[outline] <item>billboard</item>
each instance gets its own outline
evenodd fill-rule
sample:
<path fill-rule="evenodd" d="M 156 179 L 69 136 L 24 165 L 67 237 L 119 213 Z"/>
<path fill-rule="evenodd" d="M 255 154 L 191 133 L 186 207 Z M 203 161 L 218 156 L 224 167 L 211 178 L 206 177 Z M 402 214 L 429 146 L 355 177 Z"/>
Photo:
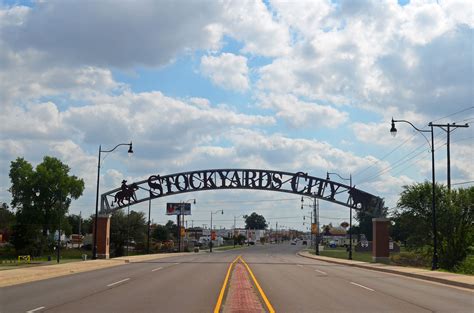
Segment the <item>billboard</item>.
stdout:
<path fill-rule="evenodd" d="M 167 203 L 166 210 L 166 214 L 169 215 L 191 215 L 191 203 Z"/>

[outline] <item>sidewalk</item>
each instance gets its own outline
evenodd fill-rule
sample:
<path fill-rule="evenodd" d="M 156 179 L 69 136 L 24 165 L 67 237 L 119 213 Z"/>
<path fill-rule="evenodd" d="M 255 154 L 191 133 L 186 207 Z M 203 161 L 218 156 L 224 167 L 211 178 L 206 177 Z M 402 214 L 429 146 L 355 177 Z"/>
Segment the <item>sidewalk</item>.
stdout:
<path fill-rule="evenodd" d="M 474 276 L 457 274 L 453 273 L 437 271 L 433 271 L 417 268 L 409 267 L 395 266 L 378 263 L 369 263 L 358 261 L 340 259 L 322 256 L 316 256 L 306 251 L 302 251 L 297 254 L 304 257 L 326 262 L 331 263 L 356 267 L 371 270 L 395 274 L 431 281 L 449 285 L 471 289 L 474 289 Z"/>
<path fill-rule="evenodd" d="M 129 263 L 143 262 L 154 259 L 158 259 L 189 254 L 190 253 L 168 253 L 164 254 L 156 254 L 121 257 L 107 260 L 103 259 L 73 262 L 68 263 L 31 267 L 6 270 L 0 271 L 0 287 L 10 286 L 29 282 L 41 280 L 94 270 L 123 265 Z"/>

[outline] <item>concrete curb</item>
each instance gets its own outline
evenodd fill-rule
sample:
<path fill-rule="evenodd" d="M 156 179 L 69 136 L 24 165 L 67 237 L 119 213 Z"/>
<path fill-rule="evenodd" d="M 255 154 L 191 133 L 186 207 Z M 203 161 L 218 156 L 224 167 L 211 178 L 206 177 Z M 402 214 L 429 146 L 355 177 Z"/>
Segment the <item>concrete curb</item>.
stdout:
<path fill-rule="evenodd" d="M 111 259 L 102 259 L 56 264 L 33 267 L 6 270 L 0 271 L 0 287 L 6 287 L 31 282 L 85 272 L 133 263 L 143 262 L 155 259 L 159 259 L 183 255 L 187 255 L 190 253 L 171 253 L 167 254 L 156 254 L 122 257 Z"/>
<path fill-rule="evenodd" d="M 445 278 L 433 276 L 433 274 L 430 275 L 424 274 L 421 272 L 408 272 L 400 270 L 385 267 L 388 265 L 380 264 L 370 264 L 365 262 L 357 261 L 340 261 L 335 258 L 316 256 L 310 254 L 306 252 L 298 252 L 298 255 L 303 257 L 335 264 L 355 267 L 370 270 L 383 272 L 415 278 L 450 285 L 474 290 L 474 276 L 472 279 L 473 283 L 464 282 L 456 280 Z M 418 270 L 421 271 L 425 271 L 429 273 L 437 274 L 442 272 L 432 272 L 424 270 Z M 468 275 L 454 274 L 450 274 L 453 275 L 457 275 L 462 277 Z M 449 273 L 445 274 L 450 275 Z"/>

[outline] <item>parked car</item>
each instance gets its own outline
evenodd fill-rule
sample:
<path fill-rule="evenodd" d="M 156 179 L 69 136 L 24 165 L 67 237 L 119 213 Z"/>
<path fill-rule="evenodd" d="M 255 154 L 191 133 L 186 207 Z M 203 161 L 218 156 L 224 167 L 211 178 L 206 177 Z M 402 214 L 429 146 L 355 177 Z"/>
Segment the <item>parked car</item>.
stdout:
<path fill-rule="evenodd" d="M 302 245 L 307 245 L 307 240 L 303 240 L 302 243 Z"/>

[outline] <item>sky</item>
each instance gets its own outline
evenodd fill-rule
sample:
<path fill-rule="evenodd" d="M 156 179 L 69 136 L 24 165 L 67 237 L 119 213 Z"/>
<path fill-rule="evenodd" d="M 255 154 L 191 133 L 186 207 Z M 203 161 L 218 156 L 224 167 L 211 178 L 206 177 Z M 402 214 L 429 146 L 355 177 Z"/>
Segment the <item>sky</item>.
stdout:
<path fill-rule="evenodd" d="M 128 155 L 126 146 L 101 156 L 100 193 L 119 187 L 124 178 L 130 183 L 155 175 L 216 168 L 254 168 L 306 173 L 324 179 L 327 172 L 335 172 L 347 179 L 351 174 L 355 187 L 383 198 L 392 213 L 403 186 L 431 180 L 431 156 L 429 143 L 408 124 L 397 124 L 397 137 L 389 135 L 391 117 L 407 120 L 425 130 L 429 122 L 468 124 L 474 123 L 473 6 L 470 1 L 361 1 L 209 1 L 125 1 L 0 1 L 0 201 L 10 203 L 8 168 L 17 157 L 23 157 L 35 166 L 47 155 L 56 157 L 70 166 L 72 174 L 85 180 L 84 196 L 72 202 L 69 213 L 89 217 L 95 209 L 98 150 L 113 148 L 116 144 L 133 142 L 134 154 Z M 196 192 L 153 200 L 151 218 L 156 223 L 166 223 L 165 203 L 197 199 L 187 220 L 194 226 L 209 226 L 211 213 L 223 209 L 225 214 L 214 216 L 215 227 L 232 227 L 235 218 L 237 227 L 243 227 L 243 215 L 255 212 L 264 215 L 272 229 L 276 226 L 304 230 L 310 225 L 302 217 L 310 214 L 310 199 L 305 199 L 302 211 L 300 196 L 274 192 L 241 190 Z M 474 131 L 472 126 L 451 132 L 451 167 L 453 188 L 472 187 L 474 179 Z M 436 182 L 446 184 L 446 132 L 435 127 Z M 320 224 L 337 224 L 349 219 L 349 209 L 320 200 Z M 149 207 L 144 203 L 129 208 L 147 213 Z"/>

